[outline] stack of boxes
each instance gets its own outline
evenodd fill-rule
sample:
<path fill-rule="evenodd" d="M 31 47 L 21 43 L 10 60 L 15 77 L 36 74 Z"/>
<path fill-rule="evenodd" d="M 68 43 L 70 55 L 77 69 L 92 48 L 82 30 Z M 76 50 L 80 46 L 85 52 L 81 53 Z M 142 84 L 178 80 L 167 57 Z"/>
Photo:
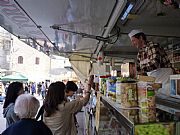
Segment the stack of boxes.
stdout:
<path fill-rule="evenodd" d="M 154 78 L 150 77 L 141 77 L 139 81 L 136 83 L 122 83 L 122 82 L 117 80 L 116 85 L 116 101 L 119 105 L 120 103 L 120 107 L 125 109 L 132 108 L 136 109 L 139 108 L 139 123 L 143 123 L 154 122 L 156 121 L 156 114 L 155 97 L 155 93 L 156 91 L 159 87 L 160 85 L 153 82 L 154 80 Z M 147 81 L 150 80 L 150 82 Z M 134 115 L 136 115 L 135 113 Z M 157 87 L 158 85 L 158 88 Z"/>
<path fill-rule="evenodd" d="M 123 108 L 137 107 L 138 103 L 137 105 L 137 96 L 136 87 L 136 83 L 123 83 L 119 81 L 117 81 L 116 84 L 116 102 L 122 105 L 120 106 Z"/>
<path fill-rule="evenodd" d="M 118 103 L 120 108 L 125 109 L 129 109 L 133 110 L 133 108 L 137 110 L 137 107 L 139 111 L 129 111 L 131 113 L 127 113 L 128 116 L 126 117 L 130 118 L 132 114 L 133 119 L 138 117 L 139 124 L 140 123 L 156 122 L 156 113 L 155 98 L 155 94 L 157 90 L 161 85 L 154 83 L 155 78 L 146 76 L 139 76 L 138 81 L 139 82 L 135 82 L 127 80 L 123 78 L 116 78 L 110 77 L 109 78 L 102 76 L 104 77 L 100 77 L 100 83 L 101 89 L 100 87 L 101 93 L 102 93 L 110 98 Z"/>
<path fill-rule="evenodd" d="M 138 104 L 140 108 L 139 113 L 139 121 L 140 123 L 155 122 L 156 120 L 156 114 L 155 97 L 155 91 L 153 87 L 153 83 L 149 82 L 139 82 L 137 83 L 138 99 Z"/>

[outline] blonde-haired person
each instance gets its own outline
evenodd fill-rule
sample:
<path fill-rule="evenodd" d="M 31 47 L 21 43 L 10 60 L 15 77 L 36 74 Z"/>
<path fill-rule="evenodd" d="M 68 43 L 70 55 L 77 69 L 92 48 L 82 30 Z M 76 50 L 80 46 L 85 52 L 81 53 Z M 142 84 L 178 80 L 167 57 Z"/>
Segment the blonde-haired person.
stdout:
<path fill-rule="evenodd" d="M 37 112 L 40 105 L 39 101 L 33 96 L 28 94 L 21 94 L 17 99 L 15 103 L 14 110 L 14 111 L 18 117 L 19 115 L 20 120 L 17 122 L 8 127 L 2 134 L 3 135 L 52 135 L 52 133 L 50 129 L 41 121 L 36 121 L 35 118 Z"/>

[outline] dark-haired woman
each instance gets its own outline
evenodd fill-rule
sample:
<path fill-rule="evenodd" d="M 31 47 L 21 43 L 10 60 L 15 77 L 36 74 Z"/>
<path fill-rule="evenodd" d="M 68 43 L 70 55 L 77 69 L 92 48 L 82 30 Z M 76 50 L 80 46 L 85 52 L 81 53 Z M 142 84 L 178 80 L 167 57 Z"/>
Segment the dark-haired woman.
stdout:
<path fill-rule="evenodd" d="M 43 119 L 45 123 L 51 130 L 53 134 L 54 135 L 76 135 L 77 133 L 77 131 L 74 120 L 74 114 L 81 110 L 84 105 L 86 105 L 89 100 L 90 94 L 90 90 L 89 90 L 84 98 L 78 100 L 74 100 L 70 102 L 65 101 L 65 86 L 63 82 L 55 82 L 57 83 L 53 83 L 49 86 L 48 90 L 44 103 L 44 108 L 45 110 L 44 115 L 44 119 Z"/>
<path fill-rule="evenodd" d="M 18 116 L 14 113 L 14 107 L 15 101 L 19 95 L 24 93 L 23 87 L 23 83 L 19 82 L 12 82 L 8 87 L 7 89 L 6 96 L 3 108 L 4 109 L 3 112 L 4 118 L 6 118 L 6 128 L 7 128 L 12 124 L 19 120 Z"/>

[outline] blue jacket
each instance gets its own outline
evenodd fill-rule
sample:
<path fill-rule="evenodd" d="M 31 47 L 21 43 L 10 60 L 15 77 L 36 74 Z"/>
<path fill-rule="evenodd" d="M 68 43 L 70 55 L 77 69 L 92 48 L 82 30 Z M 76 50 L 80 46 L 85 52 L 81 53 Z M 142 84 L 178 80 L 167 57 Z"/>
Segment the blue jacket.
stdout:
<path fill-rule="evenodd" d="M 10 126 L 3 132 L 2 131 L 2 135 L 52 135 L 52 133 L 50 129 L 41 121 L 37 121 L 34 119 L 24 119 L 20 120 Z"/>
<path fill-rule="evenodd" d="M 18 116 L 14 113 L 14 103 L 10 103 L 12 104 L 9 104 L 7 108 L 4 108 L 3 113 L 4 118 L 6 118 L 6 128 L 7 128 L 12 124 L 19 120 L 20 120 Z"/>

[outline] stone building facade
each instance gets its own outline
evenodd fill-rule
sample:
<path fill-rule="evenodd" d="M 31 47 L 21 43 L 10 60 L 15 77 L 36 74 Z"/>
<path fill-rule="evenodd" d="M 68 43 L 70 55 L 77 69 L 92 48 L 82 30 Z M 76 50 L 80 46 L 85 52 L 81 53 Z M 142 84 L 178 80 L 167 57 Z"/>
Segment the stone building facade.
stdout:
<path fill-rule="evenodd" d="M 48 80 L 53 81 L 61 80 L 65 79 L 70 80 L 73 78 L 78 78 L 72 70 L 68 70 L 64 71 L 66 72 L 60 71 L 65 69 L 64 67 L 68 66 L 70 67 L 71 65 L 68 59 L 63 57 L 55 57 L 46 55 L 45 53 L 34 48 L 28 45 L 24 42 L 20 40 L 6 31 L 2 28 L 0 28 L 0 67 L 1 73 L 5 73 L 3 75 L 13 74 L 18 72 L 28 77 L 29 81 L 37 82 L 42 81 Z M 55 72 L 51 73 L 53 72 L 51 71 L 57 71 Z"/>

